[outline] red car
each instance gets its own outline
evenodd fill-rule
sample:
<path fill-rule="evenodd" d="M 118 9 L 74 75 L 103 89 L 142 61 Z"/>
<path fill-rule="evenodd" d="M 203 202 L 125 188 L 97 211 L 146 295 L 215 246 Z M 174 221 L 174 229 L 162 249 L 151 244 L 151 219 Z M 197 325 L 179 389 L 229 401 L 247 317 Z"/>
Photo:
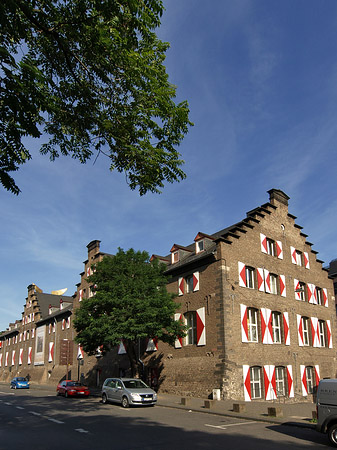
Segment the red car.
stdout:
<path fill-rule="evenodd" d="M 64 395 L 65 397 L 74 396 L 83 396 L 87 397 L 91 394 L 88 388 L 77 381 L 68 380 L 64 380 L 58 384 L 57 389 L 56 388 L 57 395 Z"/>

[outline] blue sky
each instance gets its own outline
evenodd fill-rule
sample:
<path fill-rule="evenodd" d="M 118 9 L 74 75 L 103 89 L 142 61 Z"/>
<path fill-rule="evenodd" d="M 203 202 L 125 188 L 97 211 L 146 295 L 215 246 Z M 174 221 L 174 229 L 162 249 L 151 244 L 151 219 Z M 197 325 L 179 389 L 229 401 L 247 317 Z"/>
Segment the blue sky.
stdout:
<path fill-rule="evenodd" d="M 31 141 L 32 159 L 14 176 L 22 191 L 18 197 L 0 189 L 1 214 L 0 239 L 2 260 L 0 291 L 0 330 L 21 317 L 29 283 L 35 283 L 45 292 L 68 287 L 68 295 L 74 294 L 87 254 L 86 245 L 93 239 L 101 240 L 101 250 L 113 254 L 118 247 L 146 250 L 150 253 L 168 254 L 173 243 L 189 245 L 199 231 L 211 234 L 244 218 L 246 212 L 268 201 L 267 189 L 280 189 L 290 196 L 289 211 L 296 216 L 319 258 L 327 263 L 337 257 L 336 223 L 337 213 L 337 198 L 335 194 L 337 151 L 337 2 L 333 0 L 187 0 L 165 0 L 166 11 L 158 34 L 162 40 L 170 42 L 166 63 L 171 82 L 178 86 L 178 100 L 188 100 L 194 125 L 180 147 L 188 179 L 180 183 L 166 186 L 161 195 L 149 194 L 143 197 L 128 189 L 123 175 L 108 172 L 108 162 L 101 158 L 83 165 L 71 159 L 61 158 L 53 163 L 38 153 L 38 142 Z"/>

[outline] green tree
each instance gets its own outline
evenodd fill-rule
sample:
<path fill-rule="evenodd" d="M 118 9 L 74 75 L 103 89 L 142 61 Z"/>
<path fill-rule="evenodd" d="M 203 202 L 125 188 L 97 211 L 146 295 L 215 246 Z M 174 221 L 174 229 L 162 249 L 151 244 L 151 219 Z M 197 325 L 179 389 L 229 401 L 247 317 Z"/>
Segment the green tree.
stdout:
<path fill-rule="evenodd" d="M 88 278 L 88 282 L 94 287 L 95 295 L 82 301 L 80 307 L 75 311 L 74 326 L 77 333 L 76 339 L 88 354 L 94 354 L 97 348 L 101 347 L 103 354 L 120 344 L 122 338 L 124 342 L 133 375 L 138 374 L 138 358 L 137 351 L 140 340 L 147 338 L 155 338 L 173 345 L 176 338 L 185 334 L 185 327 L 179 322 L 174 320 L 174 314 L 179 306 L 174 300 L 176 294 L 168 293 L 166 287 L 167 279 L 164 273 L 166 266 L 157 260 L 149 261 L 149 256 L 147 252 L 134 251 L 132 248 L 125 252 L 121 249 L 113 256 L 107 256 L 94 267 L 94 273 Z"/>
<path fill-rule="evenodd" d="M 62 155 L 69 155 L 83 163 L 101 154 L 108 157 L 110 169 L 125 173 L 131 190 L 138 188 L 141 195 L 149 191 L 159 193 L 165 181 L 172 182 L 186 178 L 181 168 L 183 162 L 176 149 L 192 124 L 188 119 L 189 111 L 187 102 L 175 103 L 176 87 L 169 83 L 164 63 L 165 54 L 169 44 L 159 40 L 155 34 L 164 8 L 161 0 L 1 0 L 0 8 L 0 181 L 5 189 L 17 194 L 21 191 L 10 174 L 31 158 L 25 137 L 38 138 L 45 135 L 49 140 L 41 145 L 40 151 L 52 160 Z"/>

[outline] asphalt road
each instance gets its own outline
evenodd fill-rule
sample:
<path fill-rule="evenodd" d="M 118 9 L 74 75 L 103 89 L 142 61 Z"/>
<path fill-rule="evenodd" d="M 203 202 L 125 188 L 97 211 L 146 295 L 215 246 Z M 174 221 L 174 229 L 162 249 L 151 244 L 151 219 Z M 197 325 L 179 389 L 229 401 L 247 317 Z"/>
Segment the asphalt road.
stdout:
<path fill-rule="evenodd" d="M 329 447 L 327 437 L 310 429 L 248 421 L 209 414 L 192 412 L 160 406 L 124 409 L 117 405 L 103 405 L 98 398 L 83 399 L 58 397 L 49 391 L 41 389 L 19 390 L 14 391 L 2 385 L 0 389 L 0 450 L 52 450 L 56 449 L 87 450 L 115 449 L 122 450 L 155 449 L 164 450 L 233 449 L 238 450 L 250 448 L 257 449 L 321 449 Z"/>

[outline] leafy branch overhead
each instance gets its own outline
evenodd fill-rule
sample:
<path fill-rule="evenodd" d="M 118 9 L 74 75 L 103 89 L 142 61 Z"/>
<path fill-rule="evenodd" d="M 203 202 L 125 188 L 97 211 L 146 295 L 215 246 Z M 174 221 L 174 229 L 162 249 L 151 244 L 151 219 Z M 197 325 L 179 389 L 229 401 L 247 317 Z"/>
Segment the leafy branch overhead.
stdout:
<path fill-rule="evenodd" d="M 137 252 L 131 249 L 125 252 L 120 248 L 115 256 L 105 256 L 103 260 L 96 265 L 94 273 L 87 279 L 95 294 L 89 298 L 83 299 L 75 313 L 74 326 L 77 333 L 76 339 L 87 353 L 94 354 L 98 346 L 102 348 L 103 353 L 107 352 L 120 343 L 122 338 L 125 342 L 131 366 L 135 369 L 137 362 L 135 350 L 140 339 L 155 338 L 173 345 L 178 336 L 185 336 L 185 326 L 174 320 L 174 315 L 179 305 L 174 300 L 176 294 L 168 293 L 166 287 L 167 279 L 164 273 L 166 266 L 157 260 L 149 261 L 149 256 L 147 252 Z"/>
<path fill-rule="evenodd" d="M 163 7 L 161 0 L 46 0 L 1 0 L 0 7 L 1 36 L 0 41 L 0 181 L 5 189 L 17 194 L 21 191 L 10 174 L 31 158 L 26 137 L 38 138 L 45 134 L 49 140 L 41 145 L 41 153 L 49 155 L 51 160 L 63 155 L 71 156 L 84 163 L 94 156 L 105 155 L 109 158 L 110 169 L 125 172 L 131 189 L 138 189 L 141 195 L 149 191 L 159 193 L 165 181 L 176 182 L 186 177 L 181 167 L 183 163 L 177 150 L 190 125 L 188 102 L 175 103 L 176 87 L 169 83 L 164 63 L 166 51 L 170 45 L 157 39 L 155 30 L 160 24 Z"/>

